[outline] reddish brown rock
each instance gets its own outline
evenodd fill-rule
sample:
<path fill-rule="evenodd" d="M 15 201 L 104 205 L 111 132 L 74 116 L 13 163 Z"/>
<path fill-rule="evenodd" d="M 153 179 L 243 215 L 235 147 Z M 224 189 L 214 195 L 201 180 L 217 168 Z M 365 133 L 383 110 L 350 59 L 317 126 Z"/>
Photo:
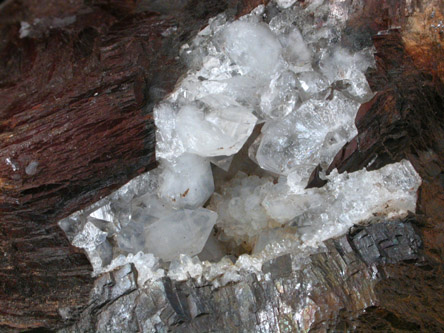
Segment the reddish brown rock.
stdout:
<path fill-rule="evenodd" d="M 423 179 L 423 183 L 420 189 L 417 210 L 423 217 L 423 229 L 425 247 L 428 253 L 440 261 L 444 260 L 444 217 L 443 213 L 444 201 L 444 88 L 443 77 L 444 55 L 444 29 L 437 27 L 444 14 L 444 3 L 433 0 L 427 0 L 413 3 L 414 7 L 408 7 L 404 1 L 392 1 L 392 8 L 398 8 L 394 17 L 397 28 L 388 30 L 373 37 L 377 67 L 367 75 L 370 84 L 376 95 L 372 100 L 361 106 L 355 121 L 359 133 L 351 142 L 347 143 L 337 155 L 327 171 L 337 168 L 340 172 L 355 171 L 362 168 L 377 169 L 386 164 L 406 158 L 410 160 Z M 360 22 L 372 33 L 372 25 Z M 373 2 L 367 2 L 370 7 Z"/>
<path fill-rule="evenodd" d="M 418 192 L 417 213 L 421 222 L 418 229 L 422 236 L 423 248 L 427 258 L 422 265 L 409 263 L 385 266 L 387 279 L 377 285 L 374 291 L 379 300 L 378 305 L 370 308 L 353 321 L 354 329 L 361 331 L 372 330 L 437 332 L 443 330 L 444 324 L 440 315 L 442 305 L 444 246 L 444 83 L 444 29 L 437 27 L 444 14 L 444 4 L 440 1 L 429 0 L 408 2 L 399 0 L 390 2 L 386 17 L 391 19 L 371 20 L 356 20 L 354 24 L 362 26 L 372 33 L 381 28 L 388 30 L 373 37 L 376 53 L 377 69 L 368 73 L 367 78 L 376 95 L 371 101 L 361 106 L 356 119 L 356 124 L 359 134 L 338 153 L 328 171 L 337 168 L 340 172 L 357 170 L 362 168 L 377 169 L 387 164 L 407 157 L 424 180 Z M 375 17 L 383 18 L 381 10 L 374 6 Z M 369 1 L 367 9 L 379 2 Z M 345 322 L 350 322 L 350 314 L 346 316 Z"/>
<path fill-rule="evenodd" d="M 177 58 L 178 47 L 204 25 L 208 17 L 227 9 L 232 16 L 244 14 L 263 1 L 258 0 L 190 1 L 109 0 L 71 1 L 8 0 L 0 5 L 0 97 L 3 102 L 0 106 L 0 269 L 0 330 L 59 326 L 76 319 L 77 313 L 85 307 L 92 284 L 89 264 L 84 255 L 70 245 L 56 224 L 56 220 L 108 193 L 137 174 L 154 166 L 154 137 L 151 110 L 153 104 L 171 90 L 183 69 Z M 343 316 L 339 322 L 320 321 L 319 327 L 392 330 L 437 331 L 443 327 L 440 317 L 442 307 L 443 213 L 444 192 L 443 135 L 442 34 L 431 26 L 442 14 L 442 3 L 438 0 L 409 1 L 405 0 L 361 1 L 362 8 L 350 24 L 344 43 L 355 48 L 371 44 L 370 36 L 391 27 L 402 27 L 373 38 L 377 51 L 377 70 L 368 75 L 372 88 L 378 92 L 374 99 L 362 107 L 356 120 L 359 135 L 339 153 L 331 167 L 352 171 L 367 166 L 374 169 L 406 157 L 410 159 L 424 179 L 417 205 L 427 262 L 376 263 L 384 275 L 374 289 L 370 277 L 374 266 L 359 268 L 346 283 L 361 288 L 356 296 L 371 294 L 375 302 L 358 314 L 348 302 L 335 303 L 335 293 L 325 293 L 323 284 L 319 285 L 319 299 L 327 298 L 326 313 Z M 341 279 L 327 274 L 335 263 L 321 255 L 316 275 L 342 291 Z M 200 315 L 199 319 L 213 328 L 216 321 Z M 177 28 L 176 32 L 167 36 L 161 35 L 169 28 Z M 221 292 L 221 303 L 226 304 L 226 295 Z M 344 293 L 346 299 L 355 297 L 353 293 Z M 355 250 L 350 255 L 362 259 Z M 209 297 L 213 299 L 214 293 L 208 288 Z M 112 278 L 106 287 L 113 287 Z M 296 281 L 286 279 L 290 286 Z"/>
<path fill-rule="evenodd" d="M 0 5 L 0 116 L 0 318 L 0 328 L 56 327 L 62 323 L 59 308 L 67 319 L 75 319 L 75 311 L 85 304 L 92 285 L 91 268 L 85 256 L 71 246 L 56 224 L 57 220 L 107 194 L 136 175 L 155 166 L 152 106 L 172 89 L 184 69 L 177 56 L 180 46 L 206 24 L 208 18 L 226 10 L 232 16 L 244 14 L 263 0 L 194 1 L 98 0 L 89 1 L 15 0 Z"/>

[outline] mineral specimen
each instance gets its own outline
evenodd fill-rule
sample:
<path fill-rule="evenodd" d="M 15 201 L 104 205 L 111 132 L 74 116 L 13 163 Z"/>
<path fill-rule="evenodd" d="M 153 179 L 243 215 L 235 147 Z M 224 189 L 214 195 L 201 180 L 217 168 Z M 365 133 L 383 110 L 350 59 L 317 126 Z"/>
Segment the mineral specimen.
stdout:
<path fill-rule="evenodd" d="M 256 237 L 274 227 L 288 224 L 296 227 L 297 232 L 291 231 L 300 237 L 303 243 L 301 246 L 317 246 L 326 239 L 340 235 L 347 231 L 354 223 L 367 220 L 376 215 L 389 216 L 399 216 L 415 209 L 416 201 L 416 192 L 421 181 L 409 161 L 403 162 L 387 166 L 379 170 L 369 172 L 364 170 L 349 174 L 339 174 L 335 173 L 327 176 L 328 182 L 324 187 L 307 189 L 300 192 L 294 193 L 284 180 L 274 185 L 272 179 L 261 179 L 256 176 L 248 176 L 240 173 L 224 190 L 222 195 L 214 195 L 212 207 L 218 212 L 218 225 L 226 237 L 238 243 L 243 242 L 249 242 L 254 248 Z"/>
<path fill-rule="evenodd" d="M 365 169 L 352 173 L 325 172 L 339 150 L 358 133 L 354 122 L 360 104 L 373 96 L 363 73 L 374 64 L 372 48 L 353 51 L 345 48 L 339 43 L 344 17 L 333 14 L 327 1 L 314 1 L 305 7 L 290 1 L 278 1 L 279 10 L 272 16 L 265 15 L 265 7 L 261 6 L 237 21 L 228 21 L 223 14 L 212 19 L 196 38 L 182 47 L 181 56 L 189 71 L 170 95 L 155 107 L 158 168 L 133 180 L 110 196 L 60 223 L 74 244 L 86 250 L 97 274 L 127 262 L 137 262 L 136 269 L 146 257 L 149 262 L 140 278 L 144 282 L 166 275 L 173 279 L 203 278 L 220 285 L 240 278 L 239 271 L 260 271 L 264 262 L 286 253 L 304 253 L 322 245 L 324 240 L 344 234 L 352 226 L 376 216 L 396 217 L 415 210 L 416 193 L 421 181 L 409 161 L 404 161 L 370 172 Z M 239 163 L 230 163 L 243 155 L 238 154 L 258 125 L 262 126 L 260 134 L 247 149 L 252 160 L 262 168 L 262 175 L 249 174 L 251 170 L 239 171 Z M 314 169 L 318 171 L 323 187 L 306 188 Z M 213 177 L 211 163 L 224 169 L 230 179 Z M 158 260 L 171 263 L 168 274 L 160 269 Z"/>
<path fill-rule="evenodd" d="M 214 186 L 211 168 L 209 161 L 196 155 L 186 153 L 182 155 L 173 162 L 165 160 L 161 177 L 159 192 L 160 198 L 173 208 L 196 208 L 202 206 L 208 199 L 214 191 Z"/>

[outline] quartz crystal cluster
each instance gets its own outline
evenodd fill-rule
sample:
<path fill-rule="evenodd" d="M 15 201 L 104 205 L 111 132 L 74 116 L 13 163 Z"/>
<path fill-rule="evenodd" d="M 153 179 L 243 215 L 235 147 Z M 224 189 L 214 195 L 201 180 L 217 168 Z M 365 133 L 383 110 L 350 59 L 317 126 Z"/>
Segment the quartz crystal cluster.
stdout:
<path fill-rule="evenodd" d="M 367 220 L 378 215 L 390 217 L 405 213 L 415 208 L 415 195 L 420 179 L 408 161 L 389 165 L 379 170 L 369 172 L 364 170 L 348 174 L 338 174 L 337 170 L 327 177 L 328 183 L 321 188 L 313 188 L 302 190 L 292 188 L 287 177 L 280 177 L 276 185 L 271 178 L 267 179 L 239 174 L 226 186 L 221 194 L 214 194 L 210 207 L 218 212 L 218 224 L 223 231 L 223 237 L 237 241 L 250 243 L 254 253 L 259 253 L 267 244 L 287 238 L 282 236 L 286 227 L 295 227 L 298 240 L 306 246 L 318 246 L 323 240 L 343 234 L 355 223 Z"/>
<path fill-rule="evenodd" d="M 181 56 L 188 69 L 187 74 L 168 97 L 153 109 L 156 125 L 158 168 L 134 179 L 113 194 L 61 221 L 61 225 L 74 245 L 86 249 L 96 274 L 129 262 L 135 263 L 141 280 L 154 279 L 164 275 L 165 263 L 171 262 L 168 275 L 176 280 L 205 275 L 209 280 L 225 271 L 227 279 L 235 279 L 237 270 L 257 266 L 265 259 L 286 251 L 302 251 L 320 246 L 324 240 L 343 234 L 353 225 L 377 216 L 396 216 L 414 210 L 417 190 L 421 180 L 409 162 L 405 161 L 386 166 L 379 170 L 339 174 L 336 170 L 327 175 L 323 172 L 343 145 L 357 134 L 354 121 L 359 105 L 373 97 L 364 74 L 373 64 L 373 50 L 369 48 L 352 51 L 341 46 L 341 37 L 347 15 L 328 1 L 307 1 L 303 4 L 294 1 L 280 0 L 266 8 L 262 5 L 248 15 L 230 23 L 223 14 L 211 19 L 207 27 L 181 49 Z M 254 170 L 241 170 L 230 162 L 240 156 L 240 149 L 248 151 L 248 155 L 263 171 L 256 175 Z M 319 188 L 306 188 L 310 176 L 317 167 L 326 184 Z M 229 178 L 212 176 L 216 168 L 224 169 Z M 213 264 L 199 260 L 220 261 Z M 240 256 L 233 265 L 233 256 Z M 252 138 L 254 130 L 261 132 Z"/>

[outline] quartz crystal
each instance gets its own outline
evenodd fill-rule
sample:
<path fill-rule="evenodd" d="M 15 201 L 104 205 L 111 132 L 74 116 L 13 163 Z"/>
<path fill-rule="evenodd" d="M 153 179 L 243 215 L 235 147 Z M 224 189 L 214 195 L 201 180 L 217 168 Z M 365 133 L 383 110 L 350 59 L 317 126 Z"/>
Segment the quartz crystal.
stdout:
<path fill-rule="evenodd" d="M 169 261 L 175 258 L 179 254 L 186 254 L 192 256 L 199 254 L 203 248 L 217 219 L 217 213 L 203 208 L 199 208 L 195 210 L 181 209 L 168 216 L 163 217 L 156 222 L 147 227 L 145 236 L 146 248 L 146 253 L 152 253 L 164 260 Z"/>
<path fill-rule="evenodd" d="M 250 236 L 253 237 L 261 230 L 265 229 L 268 224 L 268 220 L 265 209 L 262 207 L 261 203 L 272 186 L 272 179 L 262 179 L 256 176 L 247 177 L 245 174 L 238 174 L 224 189 L 221 195 L 213 195 L 211 208 L 217 211 L 218 215 L 218 224 L 227 236 L 241 242 Z"/>
<path fill-rule="evenodd" d="M 202 156 L 229 156 L 239 151 L 252 132 L 256 123 L 256 118 L 251 112 L 234 101 L 230 101 L 228 97 L 221 95 L 209 95 L 201 100 L 205 102 L 202 107 L 187 105 L 180 109 L 176 119 L 176 130 L 187 152 L 193 153 Z"/>
<path fill-rule="evenodd" d="M 364 170 L 348 174 L 338 174 L 336 170 L 327 177 L 328 183 L 322 188 L 303 189 L 297 193 L 292 192 L 284 178 L 276 184 L 270 179 L 262 178 L 240 174 L 229 183 L 221 195 L 213 196 L 211 208 L 216 210 L 218 214 L 217 224 L 224 231 L 224 235 L 234 242 L 251 242 L 253 247 L 257 236 L 270 238 L 269 231 L 273 226 L 286 225 L 297 227 L 294 232 L 308 246 L 316 246 L 325 239 L 340 235 L 355 223 L 359 221 L 364 221 L 376 215 L 393 216 L 402 215 L 415 210 L 416 202 L 416 192 L 422 180 L 407 160 L 399 163 L 388 165 L 379 170 L 369 172 Z"/>
<path fill-rule="evenodd" d="M 280 63 L 281 51 L 281 46 L 277 37 L 271 31 L 268 26 L 262 23 L 254 23 L 238 21 L 230 24 L 223 30 L 222 37 L 222 47 L 230 59 L 235 63 L 240 66 L 244 74 L 249 74 L 260 77 L 267 78 L 275 72 Z"/>
<path fill-rule="evenodd" d="M 162 103 L 154 109 L 154 116 L 156 120 L 157 131 L 156 132 L 156 157 L 170 160 L 181 155 L 185 150 L 181 141 L 176 131 L 176 121 L 177 111 L 171 103 Z"/>
<path fill-rule="evenodd" d="M 307 179 L 311 172 L 319 163 L 328 164 L 333 158 L 338 150 L 357 133 L 353 122 L 359 105 L 356 101 L 346 98 L 341 92 L 335 92 L 332 99 L 328 100 L 311 99 L 305 102 L 297 109 L 287 116 L 277 120 L 266 123 L 262 130 L 263 136 L 257 152 L 256 159 L 261 167 L 274 173 L 286 175 L 293 171 L 297 171 Z"/>
<path fill-rule="evenodd" d="M 161 176 L 159 192 L 160 198 L 164 200 L 166 204 L 174 208 L 188 208 L 192 209 L 202 206 L 208 199 L 214 191 L 214 185 L 210 162 L 204 158 L 191 154 L 183 154 L 174 162 L 165 161 Z"/>
<path fill-rule="evenodd" d="M 268 88 L 262 93 L 260 103 L 261 111 L 266 115 L 272 118 L 279 118 L 284 117 L 291 112 L 292 112 L 299 100 L 299 94 L 297 88 L 297 79 L 295 74 L 290 71 L 285 71 L 274 76 Z"/>
<path fill-rule="evenodd" d="M 158 195 L 165 192 L 163 180 L 158 181 L 164 174 L 149 173 L 135 179 L 108 198 L 103 199 L 99 208 L 93 207 L 79 212 L 64 220 L 60 224 L 71 238 L 73 245 L 84 248 L 95 265 L 96 272 L 100 272 L 103 266 L 110 262 L 112 257 L 112 249 L 109 244 L 108 238 L 113 238 L 117 244 L 117 253 L 135 254 L 139 252 L 150 253 L 161 259 L 168 261 L 174 259 L 175 255 L 181 253 L 193 256 L 201 252 L 216 221 L 217 214 L 207 209 L 196 207 L 192 209 L 182 208 L 197 198 L 198 204 L 194 203 L 189 206 L 200 206 L 209 196 L 213 190 L 213 182 L 209 162 L 197 156 L 186 155 L 182 161 L 193 168 L 185 170 L 181 177 L 168 176 L 169 181 L 174 180 L 173 189 L 180 188 L 181 184 L 190 182 L 191 186 L 200 186 L 198 189 L 190 187 L 190 201 L 178 199 L 180 205 L 172 204 L 169 196 L 165 203 Z M 124 211 L 130 211 L 129 220 L 123 225 L 114 220 L 120 214 L 113 214 L 112 206 L 119 206 L 124 207 Z M 200 173 L 197 178 L 192 179 L 192 173 L 201 171 L 202 165 L 209 174 L 208 179 L 203 179 Z M 69 231 L 75 220 L 79 230 Z M 201 186 L 207 186 L 212 187 L 205 191 Z M 202 193 L 207 193 L 202 201 Z M 173 172 L 165 168 L 164 172 Z M 151 181 L 146 180 L 151 175 Z M 181 169 L 174 169 L 177 173 Z M 145 194 L 146 189 L 151 190 Z"/>
<path fill-rule="evenodd" d="M 210 19 L 207 27 L 181 47 L 180 56 L 188 71 L 169 95 L 154 108 L 158 168 L 134 179 L 109 196 L 61 221 L 60 225 L 74 246 L 86 249 L 96 275 L 131 262 L 137 268 L 139 285 L 166 276 L 176 280 L 205 279 L 216 287 L 242 278 L 242 272 L 258 272 L 264 262 L 285 253 L 310 253 L 321 246 L 324 240 L 343 234 L 352 226 L 377 216 L 396 217 L 415 210 L 416 193 L 421 181 L 409 161 L 402 161 L 371 172 L 364 169 L 353 173 L 324 172 L 343 145 L 356 136 L 355 118 L 360 105 L 373 96 L 364 73 L 374 65 L 373 48 L 350 50 L 341 41 L 348 16 L 348 7 L 326 0 L 300 2 L 292 0 L 274 0 L 266 7 L 260 6 L 236 21 L 228 21 L 225 13 Z M 315 168 L 326 182 L 323 187 L 306 189 L 307 181 Z M 169 272 L 162 270 L 164 262 L 170 262 Z"/>
<path fill-rule="evenodd" d="M 311 98 L 318 98 L 323 99 L 327 96 L 324 94 L 319 94 L 326 91 L 329 87 L 328 79 L 320 73 L 313 71 L 306 71 L 297 74 L 297 82 L 301 98 L 304 100 L 307 100 Z"/>
<path fill-rule="evenodd" d="M 298 29 L 294 27 L 279 35 L 280 41 L 283 47 L 283 57 L 286 61 L 289 66 L 290 67 L 294 66 L 296 68 L 306 69 L 309 65 L 311 61 L 311 52 L 304 41 L 303 37 Z"/>
<path fill-rule="evenodd" d="M 276 0 L 277 5 L 282 8 L 288 8 L 292 6 L 297 0 Z"/>
<path fill-rule="evenodd" d="M 297 228 L 293 227 L 287 227 L 285 228 L 279 227 L 277 228 L 267 229 L 261 232 L 257 238 L 255 242 L 254 247 L 252 253 L 254 254 L 258 254 L 265 250 L 269 246 L 272 244 L 276 244 L 281 243 L 286 241 L 300 245 L 299 235 L 297 232 Z"/>
<path fill-rule="evenodd" d="M 107 233 L 102 231 L 98 228 L 91 222 L 87 222 L 81 232 L 75 236 L 72 242 L 74 246 L 78 247 L 83 248 L 88 251 L 92 251 L 93 250 L 106 240 Z"/>

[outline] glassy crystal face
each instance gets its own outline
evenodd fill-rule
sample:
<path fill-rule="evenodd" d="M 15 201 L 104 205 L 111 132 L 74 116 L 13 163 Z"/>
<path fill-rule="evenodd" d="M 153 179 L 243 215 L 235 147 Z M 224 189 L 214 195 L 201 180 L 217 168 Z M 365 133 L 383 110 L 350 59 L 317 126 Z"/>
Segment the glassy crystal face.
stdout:
<path fill-rule="evenodd" d="M 224 53 L 238 66 L 242 74 L 249 74 L 253 77 L 266 80 L 276 72 L 277 67 L 281 64 L 280 60 L 281 54 L 281 46 L 277 36 L 270 30 L 268 26 L 263 23 L 250 22 L 246 21 L 237 21 L 227 25 L 223 30 L 220 43 Z"/>
<path fill-rule="evenodd" d="M 173 208 L 187 208 L 191 209 L 201 207 L 210 197 L 214 190 L 214 185 L 210 162 L 206 159 L 196 155 L 190 154 L 183 154 L 173 162 L 165 160 L 161 168 L 163 169 L 160 178 L 159 195 L 162 201 L 167 205 Z"/>
<path fill-rule="evenodd" d="M 311 246 L 318 246 L 323 240 L 340 235 L 358 221 L 364 221 L 376 215 L 389 216 L 395 216 L 406 214 L 408 210 L 414 209 L 416 202 L 416 192 L 421 181 L 409 161 L 404 161 L 370 172 L 363 170 L 348 174 L 339 174 L 335 172 L 327 177 L 328 183 L 323 188 L 302 189 L 295 192 L 286 183 L 285 177 L 280 177 L 278 184 L 271 179 L 239 174 L 226 186 L 221 194 L 213 197 L 210 208 L 218 212 L 218 225 L 226 237 L 238 243 L 245 242 L 256 248 L 257 237 L 264 243 L 263 232 L 270 238 L 270 230 L 276 227 L 289 226 L 294 227 L 293 234 L 297 234 L 302 242 Z"/>
<path fill-rule="evenodd" d="M 354 125 L 354 120 L 359 104 L 347 98 L 340 92 L 334 92 L 331 100 L 309 100 L 305 102 L 296 110 L 287 116 L 275 121 L 269 122 L 262 128 L 263 137 L 256 155 L 256 159 L 262 168 L 278 174 L 287 175 L 292 171 L 296 171 L 303 175 L 306 181 L 312 170 L 320 163 L 325 165 L 329 164 L 341 147 L 358 133 Z"/>
<path fill-rule="evenodd" d="M 223 14 L 211 19 L 207 27 L 181 49 L 181 58 L 189 69 L 173 92 L 153 109 L 157 132 L 156 154 L 160 167 L 134 179 L 111 195 L 61 221 L 60 225 L 75 246 L 85 249 L 97 274 L 130 262 L 138 268 L 140 283 L 168 274 L 161 268 L 162 261 L 171 263 L 168 275 L 175 279 L 204 276 L 210 280 L 223 274 L 225 283 L 239 278 L 238 270 L 258 268 L 264 260 L 283 254 L 320 246 L 324 240 L 343 234 L 353 225 L 378 215 L 392 217 L 415 210 L 416 191 L 422 181 L 409 162 L 404 161 L 370 172 L 363 170 L 353 173 L 338 174 L 335 169 L 328 177 L 323 172 L 343 145 L 357 134 L 354 122 L 359 105 L 373 96 L 364 74 L 374 64 L 373 49 L 367 48 L 353 52 L 341 46 L 341 38 L 347 16 L 346 11 L 339 16 L 331 1 L 324 0 L 308 1 L 304 4 L 295 1 L 275 0 L 267 14 L 263 5 L 237 21 L 229 22 Z M 317 166 L 321 169 L 320 175 L 327 183 L 321 188 L 306 189 L 308 179 Z M 226 255 L 239 256 L 235 264 Z M 200 260 L 219 261 L 211 264 Z"/>
<path fill-rule="evenodd" d="M 192 256 L 199 254 L 202 250 L 209 236 L 216 221 L 217 217 L 216 213 L 207 209 L 201 208 L 193 210 L 183 209 L 175 211 L 171 215 L 163 217 L 146 228 L 145 235 L 145 241 L 146 245 L 145 252 L 152 253 L 158 257 L 166 261 L 170 261 L 176 258 L 180 254 L 185 254 Z"/>
<path fill-rule="evenodd" d="M 241 106 L 234 100 L 230 101 L 227 96 L 219 95 L 208 95 L 201 99 L 206 103 L 199 107 L 190 105 L 186 105 L 180 109 L 176 119 L 176 129 L 179 137 L 186 151 L 195 154 L 205 157 L 214 156 L 229 156 L 238 152 L 251 134 L 256 123 L 257 119 L 250 110 Z"/>

